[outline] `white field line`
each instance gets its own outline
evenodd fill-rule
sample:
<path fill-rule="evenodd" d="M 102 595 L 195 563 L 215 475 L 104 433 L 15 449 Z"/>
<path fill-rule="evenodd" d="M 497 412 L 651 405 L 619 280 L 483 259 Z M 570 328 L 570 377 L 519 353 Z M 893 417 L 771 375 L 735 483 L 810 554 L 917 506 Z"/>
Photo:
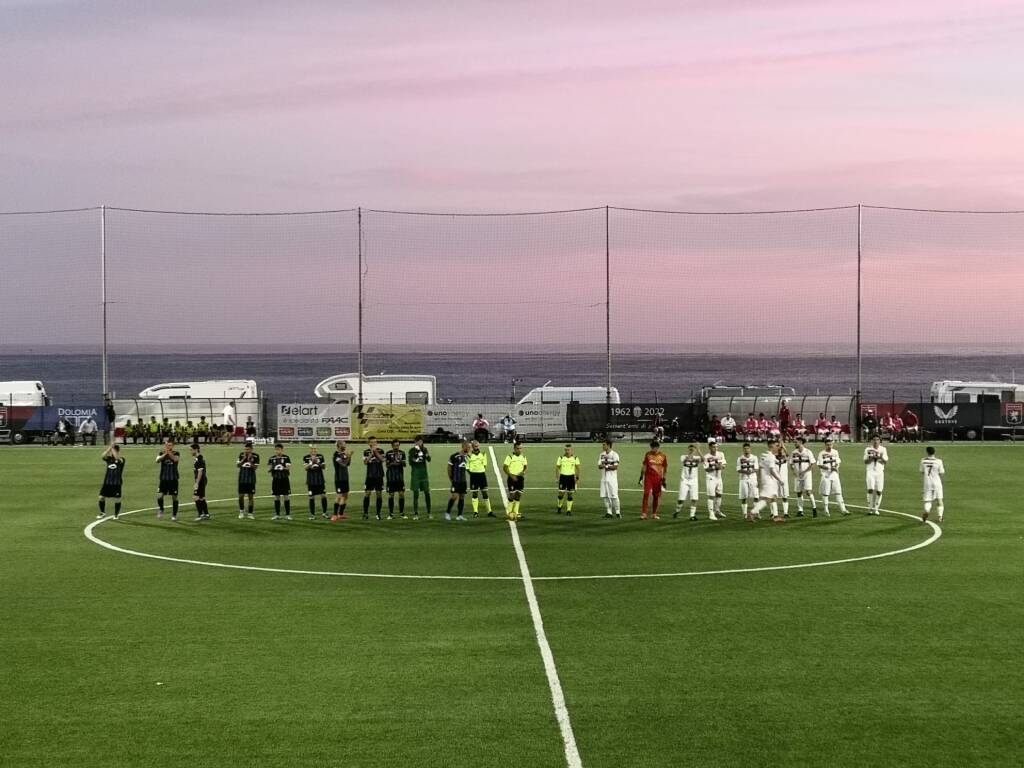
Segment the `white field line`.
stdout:
<path fill-rule="evenodd" d="M 513 544 L 519 564 L 524 588 L 534 627 L 537 642 L 540 650 L 551 695 L 556 718 L 563 742 L 567 768 L 582 768 L 582 763 L 576 742 L 553 654 L 547 639 L 539 606 L 533 586 L 528 565 L 515 522 L 508 521 Z M 493 447 L 488 447 L 503 502 L 507 513 L 508 505 L 508 496 L 502 479 Z"/>
<path fill-rule="evenodd" d="M 245 571 L 323 576 L 392 579 L 491 581 L 505 581 L 520 580 L 522 576 L 396 574 L 361 572 L 307 570 L 255 566 L 198 560 L 153 554 L 118 546 L 99 538 L 94 531 L 100 524 L 113 520 L 109 515 L 104 518 L 94 520 L 85 527 L 84 534 L 88 540 L 111 551 L 133 556 L 168 562 Z M 932 530 L 931 536 L 920 543 L 896 550 L 835 560 L 783 565 L 697 571 L 612 574 L 591 574 L 531 577 L 533 581 L 572 581 L 692 577 L 793 570 L 846 564 L 901 555 L 929 546 L 941 537 L 942 531 L 939 525 L 930 520 L 926 523 Z M 919 521 L 918 515 L 882 508 L 883 513 Z M 121 518 L 134 514 L 155 511 L 156 507 L 121 512 Z M 212 503 L 234 501 L 234 498 L 207 500 Z M 862 505 L 847 504 L 851 509 L 867 509 Z M 186 521 L 173 525 L 189 525 Z M 193 503 L 181 503 L 183 508 Z"/>

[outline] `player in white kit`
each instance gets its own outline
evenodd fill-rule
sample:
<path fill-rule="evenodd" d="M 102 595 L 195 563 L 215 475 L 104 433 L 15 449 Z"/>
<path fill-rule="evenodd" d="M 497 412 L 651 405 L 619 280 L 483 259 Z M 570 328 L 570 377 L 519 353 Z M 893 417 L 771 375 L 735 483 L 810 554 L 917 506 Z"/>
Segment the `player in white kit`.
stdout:
<path fill-rule="evenodd" d="M 678 517 L 683 507 L 684 502 L 688 500 L 690 504 L 690 511 L 689 520 L 697 520 L 697 507 L 699 492 L 699 469 L 703 463 L 703 459 L 698 450 L 696 445 L 691 443 L 688 447 L 688 452 L 680 457 L 681 469 L 680 484 L 676 509 L 673 515 L 674 519 Z"/>
<path fill-rule="evenodd" d="M 926 448 L 926 457 L 921 460 L 920 469 L 923 479 L 923 491 L 924 511 L 922 515 L 922 521 L 927 521 L 934 502 L 937 506 L 938 522 L 942 524 L 944 513 L 944 493 L 943 488 L 944 466 L 943 461 L 935 456 L 935 449 L 930 446 Z"/>
<path fill-rule="evenodd" d="M 759 497 L 759 490 L 757 476 L 759 465 L 758 458 L 752 454 L 751 444 L 747 441 L 743 446 L 741 456 L 737 458 L 736 469 L 739 476 L 739 489 L 738 493 L 742 514 L 749 519 L 748 512 L 748 504 L 756 501 Z"/>
<path fill-rule="evenodd" d="M 807 448 L 805 438 L 799 437 L 796 441 L 796 447 L 789 456 L 789 463 L 793 472 L 794 486 L 797 502 L 797 516 L 801 518 L 804 514 L 804 498 L 809 499 L 811 504 L 813 517 L 817 517 L 816 501 L 813 495 L 813 467 L 816 462 L 813 452 Z"/>
<path fill-rule="evenodd" d="M 705 473 L 708 513 L 710 521 L 724 519 L 725 515 L 721 510 L 724 483 L 722 474 L 727 465 L 726 457 L 718 448 L 718 440 L 712 436 L 708 440 L 708 453 L 703 456 L 703 462 Z"/>
<path fill-rule="evenodd" d="M 844 502 L 839 471 L 842 461 L 838 452 L 834 447 L 834 441 L 830 438 L 825 438 L 825 448 L 818 454 L 817 461 L 821 474 L 819 493 L 823 499 L 824 515 L 830 518 L 829 501 L 831 496 L 835 496 L 843 515 L 849 514 Z"/>
<path fill-rule="evenodd" d="M 878 515 L 884 489 L 885 477 L 885 469 L 888 459 L 887 449 L 881 445 L 881 438 L 876 434 L 872 439 L 871 444 L 864 450 L 864 462 L 866 466 L 866 479 L 868 514 Z"/>
<path fill-rule="evenodd" d="M 778 472 L 778 462 L 781 446 L 779 442 L 774 440 L 768 443 L 768 449 L 759 458 L 759 472 L 760 476 L 759 499 L 754 505 L 747 520 L 752 521 L 760 518 L 760 511 L 769 505 L 773 522 L 783 522 L 784 518 L 779 515 L 777 499 L 780 493 L 781 483 L 781 478 Z"/>
<path fill-rule="evenodd" d="M 613 450 L 613 445 L 611 441 L 607 440 L 603 442 L 603 449 L 598 459 L 598 466 L 600 473 L 600 497 L 604 502 L 606 510 L 605 517 L 621 517 L 618 483 L 618 470 L 620 463 L 619 454 Z"/>
<path fill-rule="evenodd" d="M 776 472 L 778 477 L 779 487 L 779 498 L 781 502 L 784 519 L 789 517 L 789 505 L 790 483 L 788 456 L 785 446 L 781 439 L 776 441 L 777 451 L 775 452 Z"/>

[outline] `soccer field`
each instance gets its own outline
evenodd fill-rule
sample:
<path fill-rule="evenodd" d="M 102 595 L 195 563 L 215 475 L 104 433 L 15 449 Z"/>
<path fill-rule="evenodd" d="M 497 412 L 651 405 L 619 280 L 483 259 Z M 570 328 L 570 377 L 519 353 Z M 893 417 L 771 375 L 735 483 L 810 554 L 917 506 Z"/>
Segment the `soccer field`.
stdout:
<path fill-rule="evenodd" d="M 864 514 L 862 446 L 842 446 L 844 490 L 853 515 L 745 523 L 734 495 L 725 497 L 726 521 L 709 522 L 702 495 L 697 522 L 672 518 L 681 446 L 669 445 L 671 489 L 660 521 L 640 521 L 639 466 L 645 446 L 620 445 L 623 520 L 605 520 L 597 492 L 597 444 L 580 444 L 583 480 L 572 518 L 555 515 L 554 462 L 562 447 L 527 445 L 530 468 L 518 532 L 527 580 L 504 513 L 498 478 L 489 473 L 496 517 L 444 523 L 445 463 L 453 447 L 431 446 L 434 520 L 361 521 L 361 492 L 352 493 L 346 523 L 308 522 L 301 471 L 294 472 L 294 522 L 273 522 L 270 498 L 257 499 L 257 520 L 237 519 L 234 458 L 240 448 L 206 446 L 212 521 L 197 524 L 189 504 L 176 524 L 155 518 L 156 446 L 126 448 L 125 511 L 142 510 L 92 526 L 90 535 L 124 551 L 113 551 L 87 538 L 103 473 L 99 448 L 11 448 L 0 451 L 2 481 L 0 763 L 13 766 L 680 766 L 1000 766 L 1020 764 L 1024 676 L 1017 654 L 1024 623 L 1024 540 L 1018 516 L 1024 489 L 1018 445 L 938 445 L 946 466 L 946 518 L 940 537 L 919 519 L 921 446 L 891 445 L 882 517 Z M 726 491 L 734 494 L 736 445 L 727 445 Z M 191 488 L 188 450 L 182 447 L 182 499 Z M 552 684 L 564 693 L 565 717 L 557 721 Z M 262 470 L 257 494 L 269 493 L 269 480 Z M 353 488 L 361 484 L 362 467 L 353 467 Z M 305 449 L 288 447 L 296 466 Z"/>

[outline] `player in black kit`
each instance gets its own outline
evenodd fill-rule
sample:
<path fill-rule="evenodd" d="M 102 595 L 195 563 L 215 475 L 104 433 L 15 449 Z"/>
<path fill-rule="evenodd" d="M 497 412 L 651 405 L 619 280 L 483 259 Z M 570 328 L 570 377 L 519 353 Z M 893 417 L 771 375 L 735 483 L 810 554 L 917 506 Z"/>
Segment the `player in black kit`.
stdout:
<path fill-rule="evenodd" d="M 272 478 L 272 494 L 274 498 L 274 505 L 275 511 L 274 520 L 281 520 L 281 507 L 283 499 L 286 520 L 291 520 L 290 490 L 290 474 L 291 464 L 290 457 L 283 453 L 283 444 L 275 443 L 275 454 L 271 456 L 268 462 L 268 470 Z"/>
<path fill-rule="evenodd" d="M 331 520 L 335 522 L 348 519 L 346 512 L 347 502 L 350 488 L 349 483 L 349 468 L 351 460 L 351 453 L 347 451 L 344 441 L 338 439 L 332 462 L 334 466 L 336 495 L 333 514 Z"/>
<path fill-rule="evenodd" d="M 382 497 L 384 482 L 384 452 L 378 447 L 376 437 L 370 436 L 368 440 L 368 448 L 364 450 L 363 461 L 366 468 L 366 476 L 364 488 L 363 507 L 363 520 L 369 519 L 370 494 L 375 494 L 376 519 L 381 521 Z"/>
<path fill-rule="evenodd" d="M 171 521 L 176 523 L 179 504 L 178 496 L 179 486 L 179 469 L 180 453 L 174 449 L 174 442 L 171 438 L 164 443 L 164 450 L 156 457 L 155 461 L 159 466 L 159 481 L 157 501 L 158 507 L 158 518 L 162 518 L 164 513 L 164 497 L 169 494 L 172 498 L 172 510 Z"/>
<path fill-rule="evenodd" d="M 238 497 L 239 519 L 247 517 L 254 520 L 254 500 L 258 467 L 260 463 L 260 455 L 254 452 L 252 442 L 246 442 L 244 449 L 239 455 L 236 465 L 239 469 L 238 480 Z M 248 500 L 248 505 L 244 504 Z"/>
<path fill-rule="evenodd" d="M 120 456 L 120 450 L 116 444 L 112 444 L 101 454 L 105 465 L 105 474 L 103 484 L 100 490 L 98 502 L 99 510 L 98 518 L 104 518 L 106 507 L 106 498 L 114 499 L 114 519 L 118 519 L 122 503 L 122 488 L 125 459 Z"/>
<path fill-rule="evenodd" d="M 388 519 L 393 519 L 394 515 L 395 498 L 397 494 L 399 502 L 399 512 L 401 517 L 405 519 L 405 484 L 404 471 L 406 464 L 406 453 L 400 449 L 400 440 L 392 440 L 392 450 L 385 455 L 387 478 L 388 508 Z"/>
<path fill-rule="evenodd" d="M 190 446 L 193 459 L 193 470 L 194 478 L 193 497 L 197 515 L 195 521 L 202 521 L 210 519 L 206 498 L 206 489 L 208 477 L 205 459 L 201 454 L 199 443 L 194 443 Z"/>
<path fill-rule="evenodd" d="M 465 521 L 464 514 L 465 496 L 467 489 L 467 468 L 470 446 L 469 442 L 462 442 L 461 451 L 452 455 L 449 460 L 447 470 L 451 486 L 451 493 L 445 514 L 446 521 L 450 521 L 452 508 L 457 503 L 457 521 Z"/>
<path fill-rule="evenodd" d="M 306 470 L 306 478 L 309 500 L 309 512 L 310 520 L 316 520 L 315 507 L 316 498 L 319 497 L 322 517 L 327 520 L 327 505 L 325 493 L 325 483 L 324 470 L 326 463 L 324 456 L 318 453 L 316 445 L 310 445 L 310 453 L 303 457 L 303 463 Z"/>

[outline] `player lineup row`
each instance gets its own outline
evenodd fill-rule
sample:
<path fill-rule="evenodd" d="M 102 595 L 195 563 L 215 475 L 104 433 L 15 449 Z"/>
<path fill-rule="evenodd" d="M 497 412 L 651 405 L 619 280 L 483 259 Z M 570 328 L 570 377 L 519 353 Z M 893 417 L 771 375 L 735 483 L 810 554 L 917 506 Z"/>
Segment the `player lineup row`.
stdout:
<path fill-rule="evenodd" d="M 812 476 L 816 466 L 820 475 L 818 491 L 826 518 L 830 515 L 830 502 L 834 500 L 842 514 L 847 514 L 840 473 L 842 459 L 830 438 L 816 456 L 799 437 L 789 452 L 782 441 L 771 441 L 759 457 L 746 442 L 735 462 L 741 512 L 748 521 L 758 520 L 766 508 L 775 522 L 787 520 L 792 489 L 799 517 L 804 516 L 806 500 L 814 518 L 819 514 Z M 383 495 L 387 495 L 388 517 L 406 517 L 406 468 L 410 470 L 414 520 L 419 518 L 421 494 L 427 516 L 432 517 L 428 466 L 433 458 L 420 437 L 406 453 L 397 439 L 386 453 L 371 436 L 361 458 L 365 469 L 362 504 L 363 519 L 369 519 L 372 503 L 376 519 L 383 519 Z M 689 504 L 689 519 L 697 519 L 700 473 L 704 474 L 708 519 L 723 520 L 722 503 L 728 460 L 713 436 L 704 454 L 692 443 L 680 458 L 680 480 L 674 518 Z M 448 458 L 446 469 L 450 490 L 444 515 L 446 520 L 465 521 L 465 498 L 469 494 L 474 517 L 480 514 L 481 504 L 487 516 L 494 517 L 487 479 L 488 457 L 477 441 L 467 441 Z M 662 496 L 668 485 L 669 459 L 655 440 L 643 458 L 638 484 L 644 486 L 640 519 L 660 519 Z M 171 496 L 171 520 L 176 522 L 179 508 L 180 454 L 169 439 L 154 461 L 159 467 L 157 502 L 159 518 L 164 516 L 166 496 Z M 274 500 L 274 519 L 291 520 L 291 458 L 278 442 L 266 464 Z M 571 516 L 581 477 L 581 461 L 569 443 L 554 464 L 557 486 L 556 513 Z M 316 519 L 318 501 L 321 516 L 327 520 L 326 456 L 313 444 L 302 458 L 310 519 Z M 529 465 L 522 443 L 516 442 L 502 464 L 508 498 L 506 517 L 511 520 L 522 520 L 521 505 Z M 604 441 L 597 463 L 606 518 L 620 518 L 619 479 L 621 459 L 610 441 Z M 864 450 L 865 478 L 869 514 L 879 515 L 889 454 L 877 436 Z M 254 503 L 261 457 L 248 441 L 237 459 L 239 519 L 255 518 Z M 114 518 L 120 515 L 125 459 L 114 444 L 102 453 L 106 472 L 99 496 L 99 518 L 105 517 L 107 499 L 114 501 Z M 334 471 L 334 507 L 329 519 L 334 522 L 346 520 L 353 455 L 342 440 L 337 442 L 331 461 Z M 940 523 L 944 513 L 943 489 L 944 465 L 929 445 L 918 469 L 923 477 L 924 520 L 936 504 Z M 199 444 L 190 445 L 193 462 L 193 497 L 199 522 L 210 518 L 206 495 L 208 469 Z"/>

